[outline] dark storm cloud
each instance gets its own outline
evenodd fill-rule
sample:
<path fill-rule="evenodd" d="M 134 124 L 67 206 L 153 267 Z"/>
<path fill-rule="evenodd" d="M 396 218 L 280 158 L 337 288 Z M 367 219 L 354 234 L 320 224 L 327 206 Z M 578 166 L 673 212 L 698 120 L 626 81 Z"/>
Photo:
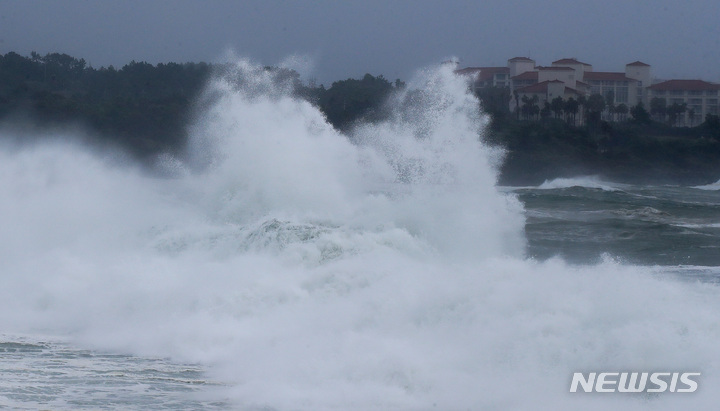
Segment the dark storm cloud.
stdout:
<path fill-rule="evenodd" d="M 0 52 L 16 51 L 20 54 L 62 52 L 86 59 L 95 66 L 122 65 L 132 60 L 154 63 L 172 61 L 218 61 L 229 48 L 265 64 L 276 64 L 292 54 L 307 55 L 315 61 L 315 75 L 322 83 L 367 73 L 382 74 L 391 79 L 408 76 L 415 68 L 453 56 L 460 58 L 462 65 L 505 65 L 507 59 L 516 56 L 530 56 L 543 65 L 562 57 L 574 57 L 593 64 L 596 70 L 621 71 L 626 63 L 641 60 L 653 65 L 655 76 L 662 77 L 701 78 L 712 81 L 720 81 L 720 23 L 720 3 L 714 0 L 641 2 L 613 0 L 603 2 L 490 0 L 480 1 L 278 1 L 78 1 L 0 1 Z"/>

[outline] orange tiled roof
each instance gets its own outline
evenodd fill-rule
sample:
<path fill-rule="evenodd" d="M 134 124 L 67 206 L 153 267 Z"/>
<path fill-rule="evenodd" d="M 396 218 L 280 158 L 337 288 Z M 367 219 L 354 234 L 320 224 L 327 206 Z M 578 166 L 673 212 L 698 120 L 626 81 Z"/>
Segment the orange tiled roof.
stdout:
<path fill-rule="evenodd" d="M 534 62 L 535 61 L 531 59 L 526 57 L 515 57 L 508 60 L 509 62 L 522 61 Z"/>
<path fill-rule="evenodd" d="M 539 70 L 558 71 L 565 71 L 574 70 L 574 69 L 569 67 L 555 66 L 547 67 L 541 66 L 539 66 L 535 68 Z"/>
<path fill-rule="evenodd" d="M 665 90 L 669 91 L 674 90 L 687 90 L 691 91 L 710 90 L 720 90 L 720 84 L 706 82 L 701 80 L 671 80 L 652 85 L 649 88 L 653 90 Z"/>
<path fill-rule="evenodd" d="M 574 58 L 565 58 L 552 62 L 552 64 L 581 64 L 587 66 L 591 66 L 591 65 L 587 63 L 581 62 Z"/>
<path fill-rule="evenodd" d="M 517 89 L 517 93 L 542 93 L 547 92 L 548 86 L 551 83 L 563 83 L 562 81 L 556 80 L 550 81 L 543 81 L 543 82 Z"/>
<path fill-rule="evenodd" d="M 511 79 L 516 80 L 537 80 L 538 78 L 538 72 L 536 71 L 528 71 L 512 77 Z"/>
<path fill-rule="evenodd" d="M 635 61 L 635 62 L 627 64 L 627 66 L 645 66 L 649 67 L 650 65 L 639 61 Z"/>

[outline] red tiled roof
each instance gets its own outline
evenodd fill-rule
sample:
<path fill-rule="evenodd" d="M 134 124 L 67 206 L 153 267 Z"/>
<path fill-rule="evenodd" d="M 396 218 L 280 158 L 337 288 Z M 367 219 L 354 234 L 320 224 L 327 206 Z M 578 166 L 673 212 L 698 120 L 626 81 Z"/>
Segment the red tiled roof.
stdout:
<path fill-rule="evenodd" d="M 591 80 L 614 81 L 637 81 L 637 80 L 626 77 L 625 73 L 619 72 L 585 72 L 583 78 L 586 81 Z"/>
<path fill-rule="evenodd" d="M 565 87 L 565 92 L 566 94 L 570 93 L 571 94 L 575 94 L 580 95 L 580 92 L 575 89 L 569 87 Z"/>
<path fill-rule="evenodd" d="M 546 81 L 532 85 L 520 88 L 516 90 L 519 93 L 546 93 L 547 91 L 549 81 Z"/>
<path fill-rule="evenodd" d="M 574 69 L 569 67 L 554 66 L 548 67 L 539 66 L 535 68 L 539 70 L 558 71 L 564 71 L 573 70 L 574 72 Z"/>
<path fill-rule="evenodd" d="M 536 71 L 528 71 L 512 77 L 511 79 L 516 80 L 537 80 L 538 78 L 538 72 Z"/>
<path fill-rule="evenodd" d="M 551 83 L 563 83 L 562 81 L 556 80 L 550 81 L 543 81 L 543 82 L 531 85 L 517 89 L 517 93 L 543 93 L 547 92 L 548 86 Z"/>
<path fill-rule="evenodd" d="M 649 67 L 650 65 L 639 61 L 635 61 L 635 62 L 627 64 L 626 66 L 645 66 Z"/>
<path fill-rule="evenodd" d="M 533 94 L 534 93 L 547 93 L 548 89 L 548 85 L 552 83 L 564 83 L 559 80 L 553 80 L 551 81 L 546 81 L 532 85 L 515 90 L 519 93 Z M 583 93 L 581 93 L 575 89 L 568 87 L 564 87 L 564 93 L 568 94 L 575 94 L 579 95 Z"/>
<path fill-rule="evenodd" d="M 482 72 L 495 73 L 508 73 L 510 68 L 502 66 L 504 67 L 478 67 Z"/>
<path fill-rule="evenodd" d="M 526 57 L 515 57 L 508 60 L 509 62 L 522 61 L 526 61 L 533 62 L 535 61 L 531 59 Z"/>
<path fill-rule="evenodd" d="M 587 66 L 591 66 L 591 65 L 587 63 L 581 62 L 574 58 L 565 58 L 552 62 L 552 64 L 581 64 Z"/>
<path fill-rule="evenodd" d="M 481 67 L 480 75 L 479 79 L 483 81 L 492 79 L 495 74 L 509 74 L 509 67 Z"/>
<path fill-rule="evenodd" d="M 652 85 L 649 88 L 653 90 L 665 90 L 669 91 L 674 90 L 688 90 L 692 91 L 705 90 L 720 90 L 720 84 L 711 83 L 700 80 L 671 80 Z"/>

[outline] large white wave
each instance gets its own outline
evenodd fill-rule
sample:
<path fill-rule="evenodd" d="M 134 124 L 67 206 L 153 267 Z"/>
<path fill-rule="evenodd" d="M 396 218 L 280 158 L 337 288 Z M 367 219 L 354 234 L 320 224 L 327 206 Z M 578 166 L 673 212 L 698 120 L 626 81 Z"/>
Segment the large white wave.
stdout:
<path fill-rule="evenodd" d="M 608 182 L 602 180 L 597 176 L 577 176 L 579 177 L 567 178 L 558 178 L 545 182 L 536 188 L 541 189 L 558 189 L 575 187 L 579 187 L 597 189 L 601 189 L 607 191 L 619 191 L 623 184 Z"/>
<path fill-rule="evenodd" d="M 674 409 L 680 406 L 707 409 L 719 399 L 711 387 L 718 385 L 720 299 L 716 287 L 655 278 L 653 269 L 627 266 L 609 260 L 593 267 L 570 266 L 559 260 L 537 262 L 523 258 L 523 212 L 515 197 L 495 190 L 495 167 L 501 153 L 484 146 L 478 138 L 485 122 L 465 84 L 446 67 L 425 70 L 391 101 L 389 121 L 358 126 L 350 140 L 330 127 L 317 109 L 274 84 L 270 74 L 242 61 L 209 84 L 193 133 L 190 161 L 172 160 L 175 179 L 152 178 L 133 168 L 110 163 L 76 146 L 54 143 L 0 151 L 0 302 L 0 328 L 6 332 L 54 334 L 69 337 L 84 346 L 203 363 L 214 377 L 228 384 L 225 394 L 240 408 L 279 409 Z M 697 394 L 648 396 L 569 394 L 571 372 L 596 370 L 703 371 Z"/>
<path fill-rule="evenodd" d="M 717 181 L 717 182 L 705 185 L 697 186 L 693 188 L 695 188 L 705 190 L 720 190 L 720 180 Z"/>

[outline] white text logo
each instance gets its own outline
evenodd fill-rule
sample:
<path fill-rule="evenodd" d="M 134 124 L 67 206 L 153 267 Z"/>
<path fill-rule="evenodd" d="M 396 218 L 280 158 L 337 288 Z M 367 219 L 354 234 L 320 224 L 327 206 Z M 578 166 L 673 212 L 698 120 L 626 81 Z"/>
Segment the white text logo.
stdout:
<path fill-rule="evenodd" d="M 698 387 L 697 377 L 702 374 L 698 372 L 619 372 L 583 373 L 577 372 L 573 374 L 569 392 L 578 392 L 578 388 L 585 392 L 611 393 L 615 392 L 628 393 L 646 392 L 651 393 L 671 392 L 686 393 L 695 392 Z"/>

